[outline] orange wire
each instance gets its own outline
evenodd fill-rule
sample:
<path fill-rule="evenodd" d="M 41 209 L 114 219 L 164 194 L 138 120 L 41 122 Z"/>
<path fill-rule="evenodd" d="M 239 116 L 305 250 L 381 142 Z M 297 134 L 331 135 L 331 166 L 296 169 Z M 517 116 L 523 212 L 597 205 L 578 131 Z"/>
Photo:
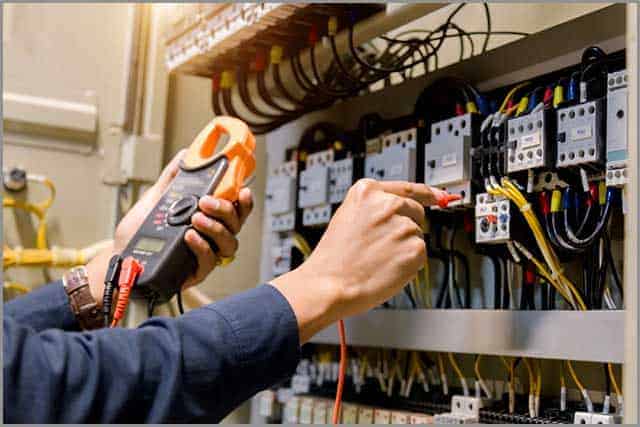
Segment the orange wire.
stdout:
<path fill-rule="evenodd" d="M 340 344 L 340 352 L 339 373 L 333 412 L 332 421 L 333 424 L 338 424 L 339 422 L 341 408 L 342 398 L 347 361 L 348 354 L 347 356 L 346 336 L 344 322 L 343 320 L 339 320 L 338 325 Z"/>

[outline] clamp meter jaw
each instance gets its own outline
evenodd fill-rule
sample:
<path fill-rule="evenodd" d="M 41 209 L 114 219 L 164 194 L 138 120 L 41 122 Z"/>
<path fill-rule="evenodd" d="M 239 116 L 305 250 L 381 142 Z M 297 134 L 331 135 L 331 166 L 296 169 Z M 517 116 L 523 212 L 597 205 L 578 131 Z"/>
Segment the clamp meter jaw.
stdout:
<path fill-rule="evenodd" d="M 123 252 L 122 257 L 133 256 L 143 265 L 144 269 L 134 289 L 136 296 L 154 298 L 158 302 L 164 302 L 180 291 L 182 284 L 196 271 L 197 265 L 196 259 L 184 240 L 184 235 L 191 226 L 191 218 L 198 210 L 199 198 L 209 195 L 235 202 L 245 180 L 255 171 L 255 139 L 243 121 L 229 117 L 220 116 L 211 121 L 194 140 L 181 161 L 180 170 L 158 202 L 146 218 Z M 216 249 L 214 242 L 209 242 L 215 253 Z"/>

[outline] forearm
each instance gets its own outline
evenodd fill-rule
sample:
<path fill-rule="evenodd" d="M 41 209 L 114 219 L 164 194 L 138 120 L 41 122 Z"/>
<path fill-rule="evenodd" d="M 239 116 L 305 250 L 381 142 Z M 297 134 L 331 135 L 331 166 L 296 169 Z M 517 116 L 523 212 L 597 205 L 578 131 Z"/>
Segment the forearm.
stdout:
<path fill-rule="evenodd" d="M 63 286 L 62 281 L 56 281 L 39 288 L 23 296 L 14 299 L 4 304 L 4 310 L 3 315 L 10 317 L 21 325 L 29 328 L 37 332 L 49 329 L 60 329 L 70 331 L 75 331 L 79 329 L 79 326 L 69 304 L 69 301 Z"/>
<path fill-rule="evenodd" d="M 85 333 L 65 333 L 58 331 L 34 332 L 5 319 L 4 366 L 4 396 L 11 394 L 11 402 L 5 401 L 5 422 L 109 422 L 120 421 L 139 422 L 218 421 L 237 405 L 257 392 L 293 373 L 299 359 L 299 345 L 296 319 L 285 299 L 272 286 L 261 286 L 252 290 L 190 312 L 179 318 L 153 318 L 134 330 L 117 328 Z M 33 401 L 39 402 L 34 410 Z"/>

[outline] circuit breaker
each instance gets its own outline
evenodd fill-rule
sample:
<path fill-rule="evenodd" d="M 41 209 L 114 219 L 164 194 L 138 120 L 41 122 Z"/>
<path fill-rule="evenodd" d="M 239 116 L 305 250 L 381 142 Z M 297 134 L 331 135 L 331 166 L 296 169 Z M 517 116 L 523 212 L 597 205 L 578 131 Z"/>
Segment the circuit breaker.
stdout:
<path fill-rule="evenodd" d="M 349 189 L 353 184 L 355 167 L 353 158 L 345 158 L 345 159 L 334 161 L 329 168 L 329 203 L 334 204 L 341 203 L 344 199 Z"/>
<path fill-rule="evenodd" d="M 481 193 L 476 195 L 475 216 L 475 239 L 476 243 L 492 243 L 490 244 L 504 243 L 510 240 L 510 222 L 511 218 L 510 201 L 500 196 L 494 196 L 487 193 Z"/>
<path fill-rule="evenodd" d="M 416 182 L 417 130 L 415 127 L 407 130 L 387 135 L 383 138 L 382 145 L 382 151 L 379 160 L 379 168 L 382 172 L 379 179 L 387 181 L 405 181 Z"/>
<path fill-rule="evenodd" d="M 329 182 L 330 168 L 334 160 L 334 154 L 333 150 L 326 150 L 317 153 L 309 154 L 306 160 L 306 169 L 300 173 L 300 180 L 298 190 L 298 207 L 303 209 L 302 220 L 304 226 L 314 226 L 328 223 L 331 217 L 331 204 L 329 200 Z"/>
<path fill-rule="evenodd" d="M 588 165 L 595 166 L 604 163 L 604 105 L 602 100 L 596 100 L 557 110 L 558 127 L 557 132 L 557 167 L 564 167 Z"/>
<path fill-rule="evenodd" d="M 607 97 L 607 149 L 606 182 L 607 186 L 622 186 L 628 182 L 627 160 L 628 158 L 628 100 L 627 75 L 626 70 L 608 74 L 607 85 L 608 90 Z"/>
<path fill-rule="evenodd" d="M 292 259 L 293 239 L 292 232 L 287 232 L 285 233 L 280 233 L 272 238 L 271 257 L 271 271 L 273 276 L 278 276 L 292 270 Z"/>
<path fill-rule="evenodd" d="M 434 123 L 431 128 L 431 141 L 425 146 L 425 183 L 432 186 L 445 190 L 453 194 L 459 194 L 463 199 L 450 203 L 450 207 L 465 205 L 470 205 L 472 201 L 471 187 L 472 171 L 471 150 L 476 144 L 478 136 L 478 122 L 475 114 L 470 113 Z"/>
<path fill-rule="evenodd" d="M 366 141 L 366 151 L 365 164 L 364 177 L 372 179 L 381 179 L 384 172 L 381 166 L 381 154 L 382 138 L 374 138 Z"/>
<path fill-rule="evenodd" d="M 293 230 L 295 226 L 295 212 L 297 165 L 296 161 L 289 161 L 274 169 L 273 173 L 267 178 L 266 193 L 266 205 L 269 215 L 271 215 L 271 231 L 286 231 Z"/>
<path fill-rule="evenodd" d="M 555 159 L 555 153 L 553 141 L 556 134 L 556 119 L 553 110 L 542 110 L 509 120 L 508 125 L 507 164 L 507 173 L 552 166 Z"/>
<path fill-rule="evenodd" d="M 390 181 L 416 181 L 417 143 L 417 128 L 411 128 L 409 129 L 367 141 L 367 153 L 365 161 L 365 177 L 379 180 Z"/>

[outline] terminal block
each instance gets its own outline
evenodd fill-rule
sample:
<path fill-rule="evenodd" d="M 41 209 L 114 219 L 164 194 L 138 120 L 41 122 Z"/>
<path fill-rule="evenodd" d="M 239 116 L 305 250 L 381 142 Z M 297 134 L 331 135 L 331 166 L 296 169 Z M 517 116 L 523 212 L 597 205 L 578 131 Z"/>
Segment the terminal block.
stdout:
<path fill-rule="evenodd" d="M 462 396 L 453 396 L 452 399 L 451 412 L 439 414 L 435 415 L 433 420 L 435 424 L 476 424 L 480 422 L 480 410 L 483 406 L 482 399 L 474 397 Z"/>
<path fill-rule="evenodd" d="M 425 183 L 432 186 L 445 190 L 453 194 L 459 194 L 463 199 L 450 203 L 450 207 L 468 206 L 472 205 L 472 187 L 471 183 L 473 172 L 472 168 L 471 149 L 476 145 L 479 138 L 479 123 L 477 114 L 470 113 L 435 123 L 431 126 L 431 141 L 425 146 Z"/>
<path fill-rule="evenodd" d="M 295 228 L 296 187 L 297 167 L 297 161 L 289 161 L 274 169 L 273 173 L 267 178 L 266 193 L 266 207 L 267 211 L 271 217 L 271 227 L 272 231 L 289 231 Z"/>
<path fill-rule="evenodd" d="M 607 149 L 606 182 L 607 186 L 624 186 L 628 181 L 627 161 L 628 157 L 628 99 L 627 74 L 625 69 L 608 75 L 607 85 L 608 89 L 607 96 Z"/>
<path fill-rule="evenodd" d="M 556 167 L 565 167 L 589 165 L 597 168 L 603 164 L 605 155 L 604 126 L 604 104 L 602 100 L 596 100 L 557 110 L 558 127 L 557 132 L 557 154 Z"/>
<path fill-rule="evenodd" d="M 555 161 L 555 146 L 553 142 L 556 134 L 556 118 L 553 111 L 544 109 L 508 121 L 507 166 L 507 173 L 511 173 L 531 169 L 552 167 Z"/>
<path fill-rule="evenodd" d="M 510 240 L 511 236 L 510 228 L 511 216 L 511 204 L 506 198 L 485 193 L 481 193 L 476 196 L 475 215 L 475 239 L 476 243 L 489 243 L 491 244 L 504 243 Z"/>
<path fill-rule="evenodd" d="M 298 207 L 303 209 L 302 220 L 304 226 L 315 226 L 328 223 L 331 217 L 331 204 L 329 198 L 329 180 L 330 168 L 334 161 L 334 153 L 331 149 L 308 155 L 306 159 L 306 169 L 300 173 L 300 180 L 298 190 Z"/>
<path fill-rule="evenodd" d="M 574 413 L 574 417 L 573 424 L 622 424 L 622 417 L 618 415 L 614 414 L 605 414 L 586 412 L 582 412 L 578 411 Z"/>

